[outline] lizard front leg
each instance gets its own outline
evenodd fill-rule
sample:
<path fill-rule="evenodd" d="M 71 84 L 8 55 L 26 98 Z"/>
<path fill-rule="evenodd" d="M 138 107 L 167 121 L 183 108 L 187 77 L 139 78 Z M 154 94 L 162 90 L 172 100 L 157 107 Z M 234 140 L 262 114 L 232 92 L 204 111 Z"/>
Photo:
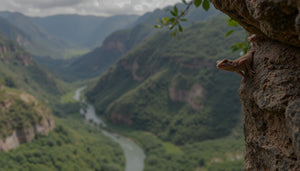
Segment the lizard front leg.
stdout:
<path fill-rule="evenodd" d="M 242 82 L 243 84 L 246 80 L 245 74 L 241 71 L 235 71 L 242 76 Z"/>

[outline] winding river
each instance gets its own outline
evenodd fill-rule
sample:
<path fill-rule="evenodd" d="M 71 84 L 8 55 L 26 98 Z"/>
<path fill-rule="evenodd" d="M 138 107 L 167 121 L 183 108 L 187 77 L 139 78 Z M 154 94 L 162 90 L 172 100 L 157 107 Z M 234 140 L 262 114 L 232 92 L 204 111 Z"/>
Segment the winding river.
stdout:
<path fill-rule="evenodd" d="M 144 160 L 146 156 L 142 148 L 134 142 L 131 140 L 123 136 L 116 133 L 108 132 L 102 129 L 102 133 L 116 142 L 119 143 L 124 152 L 126 160 L 126 164 L 125 171 L 142 171 L 144 167 Z M 86 88 L 84 87 L 80 87 L 82 88 L 77 89 L 75 93 L 74 98 L 75 100 L 80 101 L 81 105 L 80 113 L 84 115 L 86 121 L 91 121 L 91 119 L 94 123 L 102 125 L 104 127 L 106 127 L 106 125 L 96 114 L 94 106 L 80 99 L 81 92 Z"/>

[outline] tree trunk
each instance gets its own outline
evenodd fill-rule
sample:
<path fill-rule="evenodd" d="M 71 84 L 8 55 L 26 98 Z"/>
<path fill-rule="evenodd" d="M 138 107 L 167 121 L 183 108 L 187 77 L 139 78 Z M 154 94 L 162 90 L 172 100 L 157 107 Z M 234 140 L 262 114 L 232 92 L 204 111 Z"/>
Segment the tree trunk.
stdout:
<path fill-rule="evenodd" d="M 224 12 L 237 21 L 248 31 L 261 37 L 256 48 L 253 61 L 253 67 L 255 74 L 253 78 L 247 78 L 246 82 L 241 84 L 239 92 L 242 105 L 242 109 L 244 117 L 245 155 L 245 163 L 244 170 L 300 170 L 300 47 L 300 38 L 299 34 L 300 30 L 300 0 L 262 0 L 258 1 L 252 0 L 211 0 L 216 8 Z"/>

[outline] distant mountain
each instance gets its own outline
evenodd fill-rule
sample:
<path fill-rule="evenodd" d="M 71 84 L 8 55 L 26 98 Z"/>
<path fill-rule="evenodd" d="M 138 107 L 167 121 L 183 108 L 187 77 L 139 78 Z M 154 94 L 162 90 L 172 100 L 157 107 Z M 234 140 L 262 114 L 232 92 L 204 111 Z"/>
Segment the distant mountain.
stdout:
<path fill-rule="evenodd" d="M 116 30 L 125 28 L 131 26 L 134 21 L 139 17 L 135 15 L 127 15 L 107 17 L 90 16 L 70 15 L 53 15 L 55 16 L 41 17 L 33 17 L 30 19 L 37 24 L 42 27 L 51 34 L 69 41 L 79 46 L 88 48 L 95 47 L 101 45 L 101 44 L 105 37 L 111 33 Z"/>
<path fill-rule="evenodd" d="M 240 79 L 237 75 L 230 73 L 218 71 L 215 66 L 215 60 L 227 57 L 237 57 L 238 53 L 231 53 L 230 46 L 235 42 L 243 38 L 242 32 L 238 32 L 229 39 L 224 36 L 227 30 L 229 29 L 224 21 L 225 16 L 212 18 L 208 21 L 195 24 L 185 30 L 179 41 L 171 37 L 168 32 L 159 33 L 145 41 L 121 58 L 116 64 L 103 74 L 94 86 L 90 88 L 86 95 L 89 101 L 93 103 L 100 114 L 108 119 L 113 123 L 124 124 L 139 129 L 151 132 L 158 136 L 162 139 L 167 141 L 171 141 L 177 144 L 183 144 L 201 141 L 207 139 L 219 138 L 228 135 L 238 122 L 240 111 L 240 107 L 239 100 L 236 93 L 239 85 Z"/>
<path fill-rule="evenodd" d="M 164 9 L 163 9 L 150 12 L 142 16 L 135 22 L 135 26 L 131 28 L 122 30 L 116 31 L 107 37 L 103 43 L 101 47 L 95 49 L 91 52 L 87 54 L 80 57 L 76 60 L 64 70 L 65 74 L 68 70 L 72 73 L 76 73 L 77 79 L 81 79 L 83 78 L 88 79 L 96 76 L 108 69 L 108 67 L 115 63 L 121 56 L 125 54 L 140 43 L 146 38 L 151 36 L 160 31 L 161 30 L 155 29 L 153 27 L 156 22 L 156 20 L 169 14 Z M 196 22 L 206 20 L 214 16 L 222 15 L 216 9 L 212 8 L 207 12 L 200 10 L 191 9 L 190 13 L 187 15 L 188 21 L 184 25 L 190 25 Z M 182 8 L 183 8 L 183 4 L 177 4 Z"/>
<path fill-rule="evenodd" d="M 95 28 L 106 19 L 104 18 L 106 17 L 87 16 L 73 15 L 53 15 L 55 16 L 41 17 L 30 17 L 32 18 L 30 19 L 43 28 L 49 33 L 58 37 L 60 37 L 71 42 L 79 46 L 85 46 L 88 38 L 92 32 L 94 32 Z"/>
<path fill-rule="evenodd" d="M 151 29 L 147 26 L 143 25 L 139 25 L 131 29 L 117 31 L 107 37 L 104 41 L 102 46 L 95 49 L 89 53 L 86 54 L 77 59 L 65 68 L 63 72 L 68 72 L 71 74 L 76 75 L 77 79 L 89 79 L 98 76 L 109 68 L 113 64 L 123 55 L 127 53 L 131 48 L 137 45 L 146 37 L 151 33 Z"/>
<path fill-rule="evenodd" d="M 27 37 L 23 42 L 19 40 L 15 39 L 19 37 L 8 35 L 9 38 L 11 38 L 17 42 L 21 45 L 32 54 L 36 56 L 49 56 L 59 58 L 64 54 L 67 49 L 74 49 L 77 47 L 76 46 L 69 42 L 54 36 L 50 34 L 45 30 L 41 27 L 35 23 L 28 17 L 27 17 L 22 14 L 18 13 L 4 12 L 0 12 L 0 16 L 6 19 L 6 24 L 10 25 L 8 26 L 4 26 L 3 23 L 3 18 L 2 21 L 2 26 L 3 30 L 0 30 L 6 34 L 9 31 L 5 31 L 5 27 L 9 27 L 14 26 L 18 31 L 22 30 L 21 31 L 20 35 Z M 24 41 L 28 39 L 28 42 Z"/>
<path fill-rule="evenodd" d="M 33 45 L 34 43 L 28 35 L 18 28 L 9 22 L 5 19 L 1 17 L 0 18 L 0 29 L 10 40 L 14 40 L 16 42 L 20 45 L 24 47 L 26 46 L 28 47 Z"/>
<path fill-rule="evenodd" d="M 88 38 L 90 41 L 89 45 L 97 46 L 101 45 L 103 40 L 105 40 L 105 38 L 115 31 L 123 29 L 126 29 L 134 26 L 134 24 L 133 24 L 139 16 L 133 15 L 116 15 L 118 16 L 113 16 L 105 19 L 102 23 L 101 22 Z"/>

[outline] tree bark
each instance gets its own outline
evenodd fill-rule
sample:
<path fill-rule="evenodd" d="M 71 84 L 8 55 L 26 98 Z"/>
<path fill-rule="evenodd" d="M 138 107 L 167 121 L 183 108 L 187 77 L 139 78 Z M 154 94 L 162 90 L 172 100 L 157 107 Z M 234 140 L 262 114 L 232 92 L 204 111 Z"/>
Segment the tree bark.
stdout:
<path fill-rule="evenodd" d="M 251 78 L 247 78 L 246 82 L 241 84 L 239 93 L 242 104 L 245 142 L 245 161 L 244 170 L 300 170 L 300 47 L 300 0 L 295 0 L 211 0 L 216 8 L 222 11 L 238 22 L 249 32 L 257 35 L 261 37 L 256 48 L 253 61 L 253 68 L 256 74 Z"/>

